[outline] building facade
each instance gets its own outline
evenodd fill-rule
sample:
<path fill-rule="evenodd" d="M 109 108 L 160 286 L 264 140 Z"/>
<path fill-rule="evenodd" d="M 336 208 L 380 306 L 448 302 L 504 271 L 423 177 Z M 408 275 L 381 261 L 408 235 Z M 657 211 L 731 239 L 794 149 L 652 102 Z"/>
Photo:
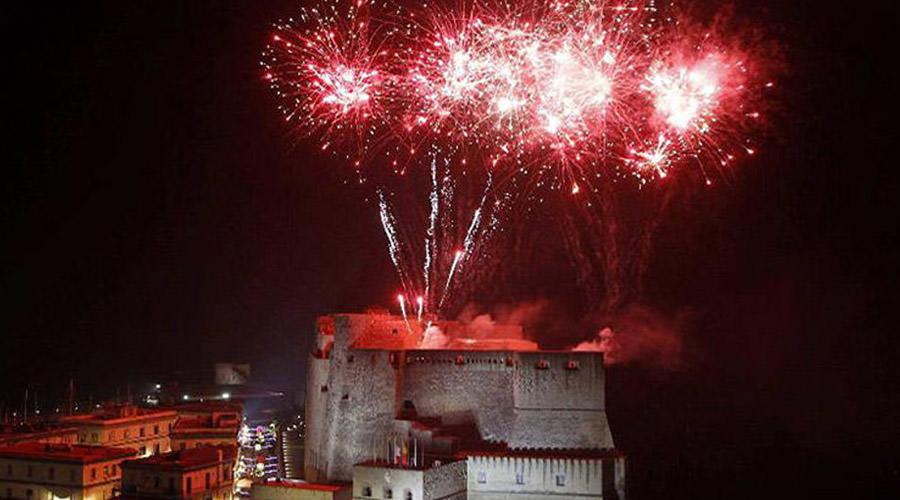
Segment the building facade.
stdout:
<path fill-rule="evenodd" d="M 7 499 L 28 500 L 105 500 L 116 496 L 120 487 L 122 462 L 137 455 L 135 450 L 102 446 L 37 443 L 32 442 L 13 445 L 0 448 L 0 495 Z"/>
<path fill-rule="evenodd" d="M 431 461 L 421 467 L 398 466 L 384 462 L 373 461 L 355 465 L 353 472 L 353 498 L 362 500 L 371 499 L 422 500 L 466 500 L 466 461 L 456 461 L 445 463 Z"/>
<path fill-rule="evenodd" d="M 177 417 L 170 435 L 172 450 L 182 450 L 207 445 L 229 445 L 236 446 L 242 420 L 242 406 L 235 403 L 209 402 L 176 406 Z"/>
<path fill-rule="evenodd" d="M 201 446 L 201 447 L 155 455 L 141 459 L 122 462 L 122 492 L 124 497 L 135 498 L 185 499 L 210 500 L 233 500 L 234 469 L 236 458 L 236 448 L 232 446 Z"/>
<path fill-rule="evenodd" d="M 139 457 L 171 451 L 170 433 L 178 414 L 173 410 L 161 410 L 140 408 L 130 405 L 124 405 L 102 410 L 89 414 L 69 416 L 61 419 L 64 424 L 77 428 L 79 444 L 132 448 L 138 450 Z"/>
<path fill-rule="evenodd" d="M 469 500 L 506 500 L 513 499 L 546 500 L 559 500 L 573 498 L 586 499 L 625 500 L 625 457 L 615 452 L 586 452 L 556 450 L 552 451 L 517 451 L 498 453 L 470 453 L 466 460 L 467 468 L 467 491 Z"/>

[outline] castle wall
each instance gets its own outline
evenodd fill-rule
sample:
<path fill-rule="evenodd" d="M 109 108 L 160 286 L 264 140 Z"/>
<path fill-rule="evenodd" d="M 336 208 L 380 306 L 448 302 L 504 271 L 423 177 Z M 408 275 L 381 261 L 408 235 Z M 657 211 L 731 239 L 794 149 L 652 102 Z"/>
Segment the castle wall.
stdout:
<path fill-rule="evenodd" d="M 507 441 L 511 448 L 613 448 L 614 446 L 605 411 L 605 373 L 603 365 L 602 353 L 586 352 L 517 352 L 517 369 L 512 390 L 514 395 L 514 419 Z"/>
<path fill-rule="evenodd" d="M 319 480 L 319 462 L 325 462 L 324 441 L 326 423 L 325 410 L 327 406 L 329 369 L 330 364 L 328 359 L 324 359 L 311 355 L 308 361 L 307 370 L 307 381 L 305 403 L 305 420 L 306 428 L 304 448 L 304 478 L 310 481 Z"/>
<path fill-rule="evenodd" d="M 307 391 L 306 480 L 351 480 L 353 465 L 372 459 L 378 454 L 383 439 L 394 432 L 396 416 L 404 400 L 412 401 L 420 417 L 435 417 L 449 425 L 475 424 L 484 440 L 505 442 L 512 448 L 613 448 L 613 443 L 605 412 L 603 354 L 588 352 L 405 350 L 413 340 L 403 323 L 389 316 L 358 315 L 334 315 L 333 328 L 319 334 L 334 339 L 326 354 L 314 354 L 310 360 Z M 390 347 L 369 348 L 373 343 Z"/>
<path fill-rule="evenodd" d="M 447 424 L 475 423 L 483 439 L 507 442 L 512 448 L 613 448 L 613 443 L 604 408 L 604 373 L 601 353 L 460 351 L 436 350 L 407 351 L 402 398 L 413 402 L 420 416 L 439 417 Z"/>
<path fill-rule="evenodd" d="M 604 461 L 613 465 L 625 459 L 611 457 L 607 459 L 594 458 L 580 459 L 526 457 L 469 456 L 467 460 L 467 488 L 469 500 L 507 500 L 512 499 L 535 500 L 559 500 L 564 498 L 607 499 L 624 500 L 624 490 L 618 491 L 612 487 L 613 482 L 607 480 L 604 485 Z M 615 469 L 606 466 L 607 471 Z"/>
<path fill-rule="evenodd" d="M 467 466 L 465 461 L 460 460 L 435 467 L 424 471 L 423 484 L 423 493 L 422 498 L 426 500 L 465 500 L 467 483 L 466 476 Z"/>
<path fill-rule="evenodd" d="M 513 421 L 513 403 L 512 384 L 515 367 L 506 362 L 513 359 L 508 353 L 497 352 L 429 350 L 407 351 L 402 398 L 414 404 L 419 415 L 427 417 L 440 417 L 445 424 L 455 425 L 473 423 L 477 425 L 484 440 L 505 440 Z"/>
<path fill-rule="evenodd" d="M 320 397 L 311 396 L 307 411 L 307 480 L 330 480 L 351 481 L 353 465 L 371 458 L 377 446 L 377 440 L 391 430 L 395 414 L 396 376 L 391 360 L 395 354 L 382 350 L 360 350 L 351 348 L 351 343 L 373 325 L 370 315 L 337 315 L 334 321 L 334 343 L 327 361 L 327 376 L 323 385 L 319 363 L 310 364 L 316 374 L 310 377 L 319 386 L 307 388 Z"/>
<path fill-rule="evenodd" d="M 353 468 L 353 499 L 381 499 L 390 498 L 403 500 L 408 497 L 417 500 L 466 500 L 466 461 L 457 461 L 424 469 L 406 469 L 383 465 L 371 464 L 361 464 Z"/>

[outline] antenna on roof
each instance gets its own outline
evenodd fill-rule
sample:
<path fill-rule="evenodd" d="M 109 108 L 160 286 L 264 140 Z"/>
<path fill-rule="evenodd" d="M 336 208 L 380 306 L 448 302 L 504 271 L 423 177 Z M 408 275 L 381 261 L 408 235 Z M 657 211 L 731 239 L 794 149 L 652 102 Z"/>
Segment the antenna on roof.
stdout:
<path fill-rule="evenodd" d="M 67 401 L 66 414 L 70 416 L 74 414 L 74 410 L 75 388 L 74 379 L 70 378 L 68 386 L 67 397 Z"/>

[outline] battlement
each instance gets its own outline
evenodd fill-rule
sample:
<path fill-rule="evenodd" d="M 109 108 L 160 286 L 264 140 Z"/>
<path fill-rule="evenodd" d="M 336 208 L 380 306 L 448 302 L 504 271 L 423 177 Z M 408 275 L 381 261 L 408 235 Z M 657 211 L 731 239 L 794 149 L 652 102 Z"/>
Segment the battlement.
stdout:
<path fill-rule="evenodd" d="M 317 336 L 314 348 L 321 353 L 327 352 L 335 342 L 343 349 L 349 348 L 379 350 L 411 350 L 420 349 L 449 350 L 530 351 L 539 349 L 538 344 L 524 339 L 522 326 L 506 324 L 472 325 L 456 321 L 440 320 L 418 321 L 414 318 L 405 318 L 382 311 L 375 311 L 362 314 L 336 314 L 319 317 L 316 326 Z M 436 344 L 428 335 L 437 331 L 442 342 Z"/>

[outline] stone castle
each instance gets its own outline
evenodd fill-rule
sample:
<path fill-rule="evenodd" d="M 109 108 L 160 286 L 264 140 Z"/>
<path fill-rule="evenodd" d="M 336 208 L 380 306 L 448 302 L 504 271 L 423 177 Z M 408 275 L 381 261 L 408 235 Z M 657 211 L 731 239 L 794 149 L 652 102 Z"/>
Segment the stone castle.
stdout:
<path fill-rule="evenodd" d="M 557 485 L 540 487 L 575 493 L 572 484 L 602 496 L 602 490 L 624 499 L 624 457 L 615 450 L 605 410 L 605 372 L 602 352 L 545 351 L 522 339 L 521 326 L 499 326 L 491 339 L 466 339 L 463 325 L 453 322 L 434 323 L 454 339 L 440 348 L 423 348 L 424 327 L 388 313 L 375 312 L 364 314 L 337 314 L 320 318 L 308 367 L 306 407 L 305 477 L 307 481 L 353 481 L 355 465 L 397 462 L 402 449 L 404 464 L 417 465 L 465 460 L 479 470 L 468 470 L 469 498 L 500 498 L 493 494 L 473 495 L 472 490 L 492 488 L 485 476 L 490 469 L 492 479 L 506 475 L 513 490 L 526 487 L 523 467 L 543 471 L 543 481 L 555 476 Z M 560 475 L 547 476 L 553 468 L 569 470 L 568 490 Z"/>

